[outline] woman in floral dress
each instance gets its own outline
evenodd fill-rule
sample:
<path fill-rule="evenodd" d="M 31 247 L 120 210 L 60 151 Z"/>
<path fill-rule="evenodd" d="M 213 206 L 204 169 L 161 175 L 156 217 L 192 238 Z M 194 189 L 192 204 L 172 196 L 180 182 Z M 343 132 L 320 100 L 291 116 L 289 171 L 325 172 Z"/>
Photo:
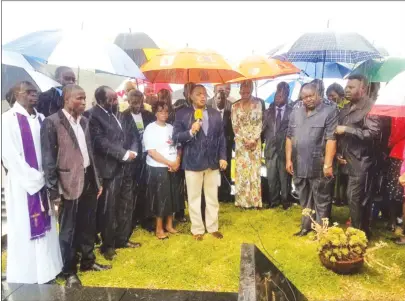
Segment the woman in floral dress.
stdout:
<path fill-rule="evenodd" d="M 252 81 L 246 81 L 241 84 L 240 89 L 241 99 L 232 106 L 232 124 L 235 135 L 235 150 L 236 154 L 235 161 L 235 183 L 236 189 L 235 206 L 245 208 L 262 208 L 261 189 L 261 178 L 260 174 L 261 162 L 261 141 L 260 137 L 262 126 L 262 105 L 260 101 L 252 97 L 253 85 Z"/>

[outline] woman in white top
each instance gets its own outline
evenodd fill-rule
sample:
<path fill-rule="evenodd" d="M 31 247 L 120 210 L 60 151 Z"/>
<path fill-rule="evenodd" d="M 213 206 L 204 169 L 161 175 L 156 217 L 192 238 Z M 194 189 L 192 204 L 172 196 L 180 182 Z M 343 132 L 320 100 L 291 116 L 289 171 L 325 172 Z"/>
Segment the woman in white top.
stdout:
<path fill-rule="evenodd" d="M 148 184 L 149 208 L 156 218 L 156 236 L 160 239 L 166 239 L 168 237 L 164 230 L 172 234 L 178 233 L 173 226 L 173 213 L 185 208 L 184 203 L 180 196 L 180 178 L 178 172 L 181 160 L 181 151 L 177 146 L 173 144 L 172 138 L 173 126 L 167 123 L 169 108 L 165 102 L 159 101 L 152 106 L 152 108 L 157 120 L 146 127 L 143 137 L 144 141 L 145 149 L 148 153 L 146 161 L 148 168 Z M 162 226 L 165 221 L 165 227 Z"/>

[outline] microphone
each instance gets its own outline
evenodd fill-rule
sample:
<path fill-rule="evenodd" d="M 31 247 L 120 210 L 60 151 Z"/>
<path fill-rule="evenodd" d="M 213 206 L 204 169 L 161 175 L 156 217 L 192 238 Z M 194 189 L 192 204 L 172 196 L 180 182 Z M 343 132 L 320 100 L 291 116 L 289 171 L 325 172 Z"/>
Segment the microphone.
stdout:
<path fill-rule="evenodd" d="M 203 113 L 201 109 L 196 109 L 194 113 L 194 119 L 197 121 L 202 121 L 203 115 Z"/>

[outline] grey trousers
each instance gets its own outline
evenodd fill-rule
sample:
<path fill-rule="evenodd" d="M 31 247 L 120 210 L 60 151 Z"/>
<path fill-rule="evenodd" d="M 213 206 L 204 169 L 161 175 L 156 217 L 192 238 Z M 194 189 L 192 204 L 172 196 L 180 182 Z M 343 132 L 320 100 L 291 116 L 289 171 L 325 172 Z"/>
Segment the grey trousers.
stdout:
<path fill-rule="evenodd" d="M 308 208 L 315 211 L 313 217 L 318 224 L 322 225 L 322 218 L 330 218 L 332 202 L 331 193 L 331 187 L 333 184 L 333 178 L 329 179 L 324 177 L 314 178 L 300 178 L 294 177 L 293 180 L 300 200 L 300 204 L 304 210 L 304 208 Z M 311 230 L 311 222 L 310 217 L 302 216 L 301 229 L 306 230 Z"/>
<path fill-rule="evenodd" d="M 285 160 L 280 159 L 277 155 L 272 159 L 266 159 L 267 174 L 269 195 L 269 199 L 268 201 L 270 205 L 275 204 L 280 204 L 280 200 L 283 204 L 288 202 L 288 195 L 290 190 L 291 176 L 287 173 Z"/>

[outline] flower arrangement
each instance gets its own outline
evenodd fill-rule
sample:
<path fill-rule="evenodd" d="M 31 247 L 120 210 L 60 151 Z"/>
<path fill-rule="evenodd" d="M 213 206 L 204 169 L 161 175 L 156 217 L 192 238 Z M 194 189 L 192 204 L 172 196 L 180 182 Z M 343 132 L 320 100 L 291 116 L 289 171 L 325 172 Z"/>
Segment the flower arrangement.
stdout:
<path fill-rule="evenodd" d="M 394 264 L 390 267 L 385 265 L 380 261 L 375 258 L 375 251 L 388 245 L 380 241 L 373 248 L 368 248 L 368 239 L 363 231 L 350 227 L 345 231 L 335 223 L 330 228 L 328 218 L 322 219 L 322 225 L 318 224 L 311 216 L 316 212 L 307 208 L 303 210 L 302 214 L 309 217 L 312 221 L 311 226 L 316 233 L 316 239 L 318 242 L 318 252 L 320 259 L 324 266 L 338 273 L 347 274 L 358 272 L 365 261 L 371 268 L 375 263 L 379 267 L 389 271 L 391 276 L 395 277 L 399 277 L 402 273 L 398 265 Z"/>

